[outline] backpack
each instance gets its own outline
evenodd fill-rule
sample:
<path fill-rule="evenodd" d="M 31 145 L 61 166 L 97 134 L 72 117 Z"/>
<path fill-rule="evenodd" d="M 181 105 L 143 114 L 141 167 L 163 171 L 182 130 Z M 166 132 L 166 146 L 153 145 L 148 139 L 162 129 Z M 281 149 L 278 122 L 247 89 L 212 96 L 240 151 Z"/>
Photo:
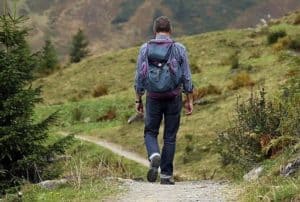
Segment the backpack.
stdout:
<path fill-rule="evenodd" d="M 143 64 L 142 69 L 144 79 L 144 83 L 145 87 L 148 92 L 159 93 L 171 92 L 172 91 L 179 87 L 181 80 L 182 72 L 181 74 L 180 66 L 176 59 L 173 56 L 172 51 L 175 47 L 175 42 L 173 41 L 158 42 L 154 41 L 147 42 L 146 56 L 146 60 Z"/>

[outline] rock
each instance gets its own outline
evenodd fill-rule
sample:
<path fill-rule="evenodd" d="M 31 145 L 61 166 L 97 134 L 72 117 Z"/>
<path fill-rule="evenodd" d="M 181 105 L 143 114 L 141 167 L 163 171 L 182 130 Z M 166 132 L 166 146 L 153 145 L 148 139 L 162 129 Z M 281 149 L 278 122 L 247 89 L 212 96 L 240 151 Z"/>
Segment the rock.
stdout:
<path fill-rule="evenodd" d="M 261 165 L 260 167 L 254 168 L 253 169 L 243 176 L 243 179 L 247 181 L 250 181 L 257 180 L 260 176 L 263 170 L 263 168 Z"/>
<path fill-rule="evenodd" d="M 295 160 L 294 161 L 289 163 L 285 166 L 282 167 L 280 171 L 280 173 L 281 175 L 286 177 L 290 176 L 296 172 L 300 169 L 300 158 L 299 158 Z"/>
<path fill-rule="evenodd" d="M 143 121 L 144 121 L 144 115 L 142 114 L 136 114 L 132 116 L 128 119 L 128 124 L 130 124 L 134 122 Z"/>
<path fill-rule="evenodd" d="M 90 119 L 92 118 L 89 117 L 85 118 L 83 122 L 86 123 L 88 123 L 92 120 Z"/>
<path fill-rule="evenodd" d="M 213 102 L 204 98 L 202 98 L 200 99 L 195 100 L 193 104 L 196 105 L 205 105 L 210 104 Z"/>
<path fill-rule="evenodd" d="M 61 185 L 63 185 L 67 183 L 67 180 L 65 179 L 62 179 L 58 180 L 51 180 L 43 181 L 37 184 L 41 187 L 47 189 L 53 189 Z"/>

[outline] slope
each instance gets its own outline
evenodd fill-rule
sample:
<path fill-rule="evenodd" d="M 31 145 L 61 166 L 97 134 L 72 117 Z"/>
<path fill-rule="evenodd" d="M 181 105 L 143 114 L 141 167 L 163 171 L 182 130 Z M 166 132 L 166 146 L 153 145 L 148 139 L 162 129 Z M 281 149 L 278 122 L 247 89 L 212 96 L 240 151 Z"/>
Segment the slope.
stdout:
<path fill-rule="evenodd" d="M 234 168 L 228 167 L 224 169 L 221 164 L 220 157 L 217 153 L 216 135 L 227 127 L 232 118 L 237 96 L 247 99 L 255 82 L 254 90 L 264 87 L 269 96 L 276 92 L 285 81 L 291 70 L 299 67 L 298 53 L 288 50 L 276 51 L 273 46 L 267 45 L 266 41 L 267 35 L 264 31 L 257 32 L 251 29 L 245 30 L 229 30 L 209 33 L 176 39 L 186 45 L 189 51 L 194 83 L 200 93 L 208 94 L 213 91 L 213 95 L 200 96 L 199 105 L 195 105 L 195 114 L 190 117 L 182 116 L 182 123 L 178 138 L 176 162 L 176 168 L 187 178 L 211 178 L 222 179 L 238 177 L 243 173 L 237 171 L 233 173 L 227 172 Z M 46 78 L 37 80 L 34 85 L 44 85 L 43 96 L 46 104 L 37 107 L 37 119 L 60 109 L 61 121 L 57 128 L 74 132 L 80 132 L 102 138 L 114 143 L 120 144 L 129 150 L 145 155 L 142 132 L 143 124 L 138 122 L 131 125 L 126 124 L 127 118 L 134 113 L 134 93 L 132 88 L 133 84 L 136 56 L 139 48 L 132 48 L 116 52 L 112 52 L 88 59 L 80 63 L 64 69 Z M 283 23 L 270 26 L 269 31 L 285 29 L 289 36 L 296 37 L 300 30 L 300 26 Z M 108 94 L 97 98 L 93 97 L 94 91 L 101 87 L 107 88 Z M 232 69 L 231 57 L 238 54 L 238 68 Z"/>

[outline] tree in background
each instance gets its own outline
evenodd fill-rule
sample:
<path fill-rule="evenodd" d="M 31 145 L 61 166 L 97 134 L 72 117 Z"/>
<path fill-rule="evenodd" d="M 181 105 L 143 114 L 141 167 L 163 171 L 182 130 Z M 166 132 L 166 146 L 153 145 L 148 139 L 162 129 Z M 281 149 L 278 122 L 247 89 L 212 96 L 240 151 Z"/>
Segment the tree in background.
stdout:
<path fill-rule="evenodd" d="M 70 53 L 70 57 L 71 63 L 77 63 L 81 61 L 81 59 L 87 56 L 89 52 L 88 48 L 89 42 L 83 31 L 84 30 L 79 29 L 77 33 L 73 36 L 71 49 Z"/>
<path fill-rule="evenodd" d="M 57 113 L 52 114 L 40 122 L 33 119 L 34 109 L 35 104 L 41 101 L 40 94 L 40 88 L 34 88 L 30 85 L 33 79 L 33 72 L 36 67 L 36 60 L 34 55 L 30 51 L 25 38 L 28 34 L 28 29 L 23 28 L 24 18 L 11 16 L 10 14 L 5 14 L 0 16 L 0 152 L 0 195 L 5 193 L 8 188 L 17 186 L 24 180 L 36 182 L 50 178 L 52 170 L 47 172 L 50 163 L 46 160 L 57 154 L 62 154 L 72 138 L 68 137 L 50 144 L 48 138 L 48 128 L 56 119 Z"/>
<path fill-rule="evenodd" d="M 59 63 L 57 53 L 55 48 L 51 40 L 50 39 L 46 39 L 48 40 L 45 40 L 45 43 L 41 53 L 41 57 L 40 72 L 48 74 L 52 72 L 58 65 Z"/>

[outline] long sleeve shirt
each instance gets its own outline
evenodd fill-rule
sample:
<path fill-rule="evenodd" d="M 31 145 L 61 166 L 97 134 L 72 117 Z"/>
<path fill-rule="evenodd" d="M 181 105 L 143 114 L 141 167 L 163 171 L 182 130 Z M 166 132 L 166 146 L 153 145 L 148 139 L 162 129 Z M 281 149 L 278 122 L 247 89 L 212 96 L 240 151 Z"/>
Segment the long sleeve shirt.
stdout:
<path fill-rule="evenodd" d="M 192 93 L 193 91 L 193 87 L 190 68 L 189 65 L 188 55 L 185 47 L 181 44 L 177 42 L 176 42 L 173 49 L 172 50 L 172 54 L 175 59 L 179 62 L 181 71 L 182 71 L 182 84 L 183 92 L 186 93 Z M 141 46 L 138 57 L 137 62 L 135 80 L 135 89 L 137 94 L 142 95 L 145 93 L 146 88 L 144 85 L 143 78 L 142 78 L 140 73 L 142 70 L 142 65 L 144 61 L 146 61 L 147 54 L 146 56 L 147 43 L 146 43 Z M 172 40 L 169 36 L 165 35 L 156 35 L 156 38 L 153 40 L 163 41 L 167 40 Z"/>

